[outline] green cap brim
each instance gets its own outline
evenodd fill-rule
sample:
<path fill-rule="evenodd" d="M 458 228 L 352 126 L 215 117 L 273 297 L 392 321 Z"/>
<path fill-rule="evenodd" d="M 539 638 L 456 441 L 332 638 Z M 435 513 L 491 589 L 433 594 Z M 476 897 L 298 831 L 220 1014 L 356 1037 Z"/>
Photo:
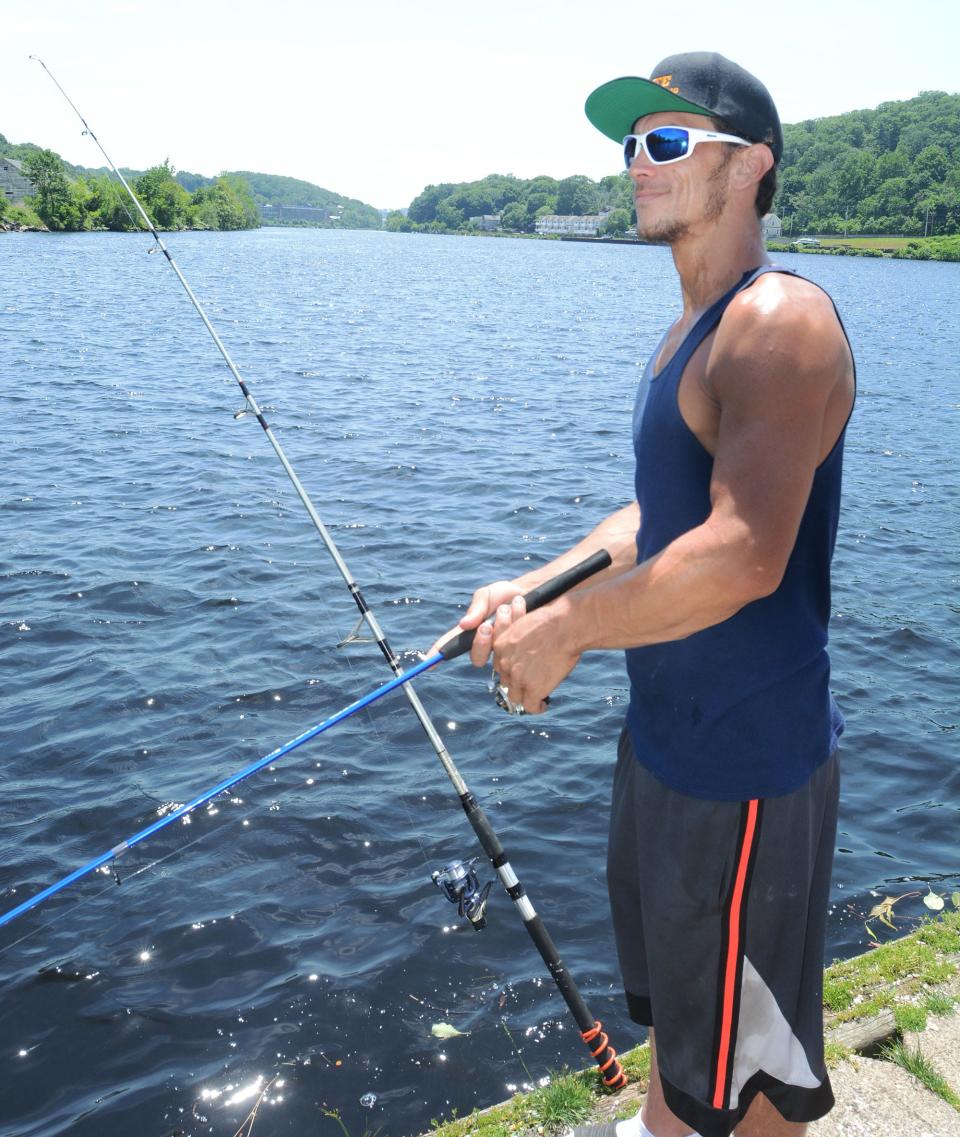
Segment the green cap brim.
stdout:
<path fill-rule="evenodd" d="M 590 122 L 607 137 L 618 142 L 633 131 L 633 125 L 637 119 L 653 113 L 674 111 L 705 115 L 710 115 L 712 111 L 679 97 L 659 84 L 640 77 L 623 77 L 605 83 L 590 94 L 585 102 L 585 113 Z"/>

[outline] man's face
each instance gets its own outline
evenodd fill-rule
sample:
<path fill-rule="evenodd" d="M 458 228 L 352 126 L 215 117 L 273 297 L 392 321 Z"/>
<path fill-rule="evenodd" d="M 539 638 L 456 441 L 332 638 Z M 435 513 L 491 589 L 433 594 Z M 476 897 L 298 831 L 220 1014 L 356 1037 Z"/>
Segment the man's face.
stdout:
<path fill-rule="evenodd" d="M 727 202 L 727 175 L 734 148 L 711 142 L 698 145 L 689 157 L 675 163 L 660 165 L 652 162 L 644 149 L 640 150 L 629 171 L 633 183 L 638 235 L 643 239 L 671 244 L 705 224 L 713 222 L 722 214 Z M 642 134 L 658 126 L 676 125 L 712 130 L 711 121 L 706 116 L 687 113 L 659 112 L 636 120 L 632 133 Z"/>

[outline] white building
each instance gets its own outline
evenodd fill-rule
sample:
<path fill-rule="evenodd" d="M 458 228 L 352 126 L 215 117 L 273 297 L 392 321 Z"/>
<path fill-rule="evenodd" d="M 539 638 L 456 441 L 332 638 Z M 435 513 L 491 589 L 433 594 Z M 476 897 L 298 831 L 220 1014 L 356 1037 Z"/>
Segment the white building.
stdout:
<path fill-rule="evenodd" d="M 589 236 L 597 236 L 600 228 L 609 215 L 610 210 L 596 215 L 546 215 L 537 219 L 535 223 L 535 233 L 542 234 Z"/>
<path fill-rule="evenodd" d="M 761 218 L 762 235 L 765 240 L 778 239 L 782 237 L 783 229 L 781 220 L 775 213 L 770 213 Z"/>
<path fill-rule="evenodd" d="M 481 215 L 470 217 L 467 222 L 473 227 L 486 231 L 499 230 L 501 222 L 501 214 L 497 213 L 492 215 Z"/>

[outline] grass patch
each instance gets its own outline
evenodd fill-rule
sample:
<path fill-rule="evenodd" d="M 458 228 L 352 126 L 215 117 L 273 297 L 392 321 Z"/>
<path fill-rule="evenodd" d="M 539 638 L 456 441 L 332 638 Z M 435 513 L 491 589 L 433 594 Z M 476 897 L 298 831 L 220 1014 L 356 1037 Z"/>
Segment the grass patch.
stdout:
<path fill-rule="evenodd" d="M 942 985 L 957 974 L 957 965 L 948 956 L 960 954 L 960 911 L 952 911 L 935 918 L 924 919 L 913 933 L 901 939 L 889 941 L 862 956 L 832 964 L 825 972 L 823 1000 L 834 1024 L 871 1016 L 916 996 L 919 1007 L 924 1008 L 922 996 L 935 995 L 930 989 Z"/>
<path fill-rule="evenodd" d="M 910 935 L 875 948 L 859 958 L 833 963 L 824 974 L 824 1001 L 833 1024 L 857 1018 L 866 1018 L 893 1006 L 899 1030 L 919 1030 L 929 1014 L 950 1014 L 960 1001 L 933 989 L 957 974 L 958 967 L 947 956 L 960 956 L 960 909 L 923 920 Z M 534 1091 L 515 1095 L 510 1101 L 467 1116 L 431 1123 L 437 1137 L 518 1137 L 539 1131 L 547 1137 L 589 1119 L 605 1101 L 603 1120 L 633 1117 L 638 1105 L 634 1097 L 621 1105 L 605 1091 L 594 1067 L 583 1071 L 554 1075 L 549 1084 Z M 644 1089 L 649 1080 L 650 1047 L 642 1044 L 619 1056 L 631 1083 Z M 826 1043 L 826 1062 L 832 1069 L 851 1056 L 852 1051 L 838 1043 Z M 905 1055 L 901 1063 L 917 1061 L 901 1044 L 899 1051 L 889 1047 L 884 1056 L 895 1061 L 894 1053 Z M 919 1066 L 936 1084 L 937 1074 L 921 1056 Z M 944 1098 L 960 1110 L 960 1104 L 948 1096 Z M 942 1079 L 946 1094 L 956 1095 Z M 535 1080 L 525 1069 L 529 1082 Z"/>
<path fill-rule="evenodd" d="M 916 937 L 936 950 L 947 954 L 960 953 L 960 911 L 944 911 L 938 919 L 931 919 L 924 921 L 916 931 Z"/>
<path fill-rule="evenodd" d="M 824 1049 L 824 1057 L 828 1069 L 834 1069 L 852 1057 L 853 1051 L 849 1048 L 834 1042 L 826 1042 Z"/>
<path fill-rule="evenodd" d="M 829 973 L 824 977 L 823 996 L 823 1002 L 828 1009 L 834 1012 L 840 1012 L 851 1006 L 857 993 L 857 986 L 852 979 L 841 979 L 832 977 Z"/>
<path fill-rule="evenodd" d="M 910 1032 L 917 1033 L 924 1031 L 927 1025 L 927 1010 L 923 1007 L 908 1003 L 896 1006 L 894 1010 L 894 1016 L 896 1027 L 901 1034 Z"/>
<path fill-rule="evenodd" d="M 912 241 L 916 241 L 917 237 L 894 236 L 860 237 L 848 236 L 850 237 L 820 238 L 821 247 L 850 247 L 860 249 L 875 249 L 880 250 L 904 248 Z"/>
<path fill-rule="evenodd" d="M 618 1057 L 630 1082 L 645 1087 L 649 1079 L 652 1058 L 649 1045 L 645 1043 Z"/>
<path fill-rule="evenodd" d="M 952 1014 L 957 1004 L 957 999 L 953 997 L 936 993 L 930 993 L 925 998 L 922 1005 L 928 1013 L 937 1016 L 944 1016 Z"/>
<path fill-rule="evenodd" d="M 534 1131 L 547 1135 L 556 1134 L 589 1119 L 605 1096 L 605 1091 L 594 1067 L 583 1071 L 553 1073 L 548 1084 L 531 1091 L 518 1093 L 509 1101 L 461 1118 L 430 1122 L 435 1137 L 513 1137 Z M 648 1046 L 640 1046 L 620 1057 L 631 1081 L 649 1076 L 650 1054 Z M 623 1116 L 632 1116 L 638 1107 L 634 1103 L 625 1109 Z"/>
<path fill-rule="evenodd" d="M 580 1076 L 566 1073 L 554 1077 L 547 1085 L 539 1088 L 529 1095 L 526 1104 L 535 1117 L 534 1124 L 548 1132 L 569 1128 L 587 1119 L 591 1114 L 595 1100 L 593 1086 Z"/>
<path fill-rule="evenodd" d="M 960 1113 L 960 1098 L 946 1080 L 926 1058 L 919 1049 L 911 1050 L 906 1047 L 901 1040 L 891 1044 L 882 1050 L 883 1057 L 901 1067 L 918 1080 L 930 1091 L 940 1097 Z"/>

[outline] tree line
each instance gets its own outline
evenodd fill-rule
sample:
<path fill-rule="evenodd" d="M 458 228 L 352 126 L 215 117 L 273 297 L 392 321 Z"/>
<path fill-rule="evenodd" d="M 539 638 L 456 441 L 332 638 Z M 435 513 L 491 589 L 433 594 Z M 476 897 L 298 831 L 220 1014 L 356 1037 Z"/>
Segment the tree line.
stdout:
<path fill-rule="evenodd" d="M 363 202 L 338 194 L 306 181 L 286 176 L 257 173 L 249 171 L 238 171 L 233 175 L 243 179 L 249 186 L 258 206 L 269 204 L 273 206 L 312 207 L 324 210 L 328 215 L 327 219 L 299 223 L 319 227 L 358 229 L 380 229 L 382 222 L 379 210 Z M 291 224 L 289 220 L 283 219 L 276 224 Z M 273 224 L 269 220 L 264 220 L 264 224 Z"/>
<path fill-rule="evenodd" d="M 783 219 L 785 234 L 870 234 L 942 237 L 960 234 L 960 95 L 931 91 L 912 99 L 784 126 L 785 147 L 773 209 Z M 630 178 L 622 171 L 594 181 L 581 174 L 559 179 L 544 175 L 528 179 L 494 173 L 476 182 L 428 185 L 404 212 L 390 214 L 385 227 L 395 231 L 465 232 L 477 229 L 475 218 L 498 214 L 500 229 L 517 233 L 533 232 L 538 218 L 548 214 L 608 214 L 600 230 L 608 235 L 629 232 L 635 224 Z M 258 206 L 266 203 L 316 207 L 329 211 L 329 218 L 316 223 L 345 228 L 376 228 L 381 222 L 375 208 L 293 178 L 243 172 L 214 179 L 178 172 L 167 162 L 135 177 L 135 189 L 162 228 L 248 228 L 260 223 Z M 0 153 L 20 157 L 37 190 L 32 200 L 35 211 L 51 229 L 121 229 L 134 227 L 122 189 L 106 173 L 66 167 L 55 153 L 27 144 L 12 148 L 0 134 Z"/>
<path fill-rule="evenodd" d="M 883 103 L 879 107 L 784 126 L 785 146 L 779 173 L 779 190 L 772 209 L 783 218 L 787 233 L 937 235 L 960 234 L 960 95 L 926 91 L 912 100 Z M 629 176 L 624 172 L 595 181 L 579 175 L 559 180 L 545 176 L 526 180 L 507 175 L 492 175 L 471 183 L 429 185 L 412 201 L 405 217 L 400 211 L 389 216 L 386 227 L 398 231 L 465 232 L 475 228 L 470 218 L 499 212 L 502 230 L 531 233 L 538 217 L 548 214 L 584 215 L 612 211 L 600 231 L 612 234 L 631 229 L 635 223 Z"/>
<path fill-rule="evenodd" d="M 936 235 L 960 234 L 960 95 L 931 91 L 910 100 L 884 103 L 872 110 L 865 110 L 784 126 L 785 145 L 780 177 L 780 187 L 774 206 L 790 233 Z"/>
<path fill-rule="evenodd" d="M 108 173 L 91 173 L 70 177 L 61 158 L 50 149 L 30 148 L 20 161 L 23 172 L 35 188 L 25 207 L 6 205 L 5 211 L 12 218 L 31 224 L 35 218 L 52 231 L 126 231 L 145 227 L 123 187 Z M 202 229 L 207 230 L 234 230 L 254 228 L 259 225 L 259 212 L 249 186 L 241 179 L 225 174 L 190 192 L 179 182 L 168 160 L 133 179 L 132 187 L 155 225 L 162 230 Z"/>
<path fill-rule="evenodd" d="M 595 181 L 583 175 L 574 175 L 560 180 L 544 175 L 527 180 L 510 175 L 492 174 L 478 181 L 458 184 L 448 183 L 427 186 L 411 203 L 405 215 L 399 211 L 389 214 L 385 228 L 395 231 L 464 232 L 477 228 L 472 218 L 500 214 L 500 229 L 521 233 L 533 232 L 538 218 L 550 214 L 579 215 L 610 213 L 603 225 L 603 231 L 612 234 L 629 230 L 635 221 L 630 180 L 626 171 Z"/>

